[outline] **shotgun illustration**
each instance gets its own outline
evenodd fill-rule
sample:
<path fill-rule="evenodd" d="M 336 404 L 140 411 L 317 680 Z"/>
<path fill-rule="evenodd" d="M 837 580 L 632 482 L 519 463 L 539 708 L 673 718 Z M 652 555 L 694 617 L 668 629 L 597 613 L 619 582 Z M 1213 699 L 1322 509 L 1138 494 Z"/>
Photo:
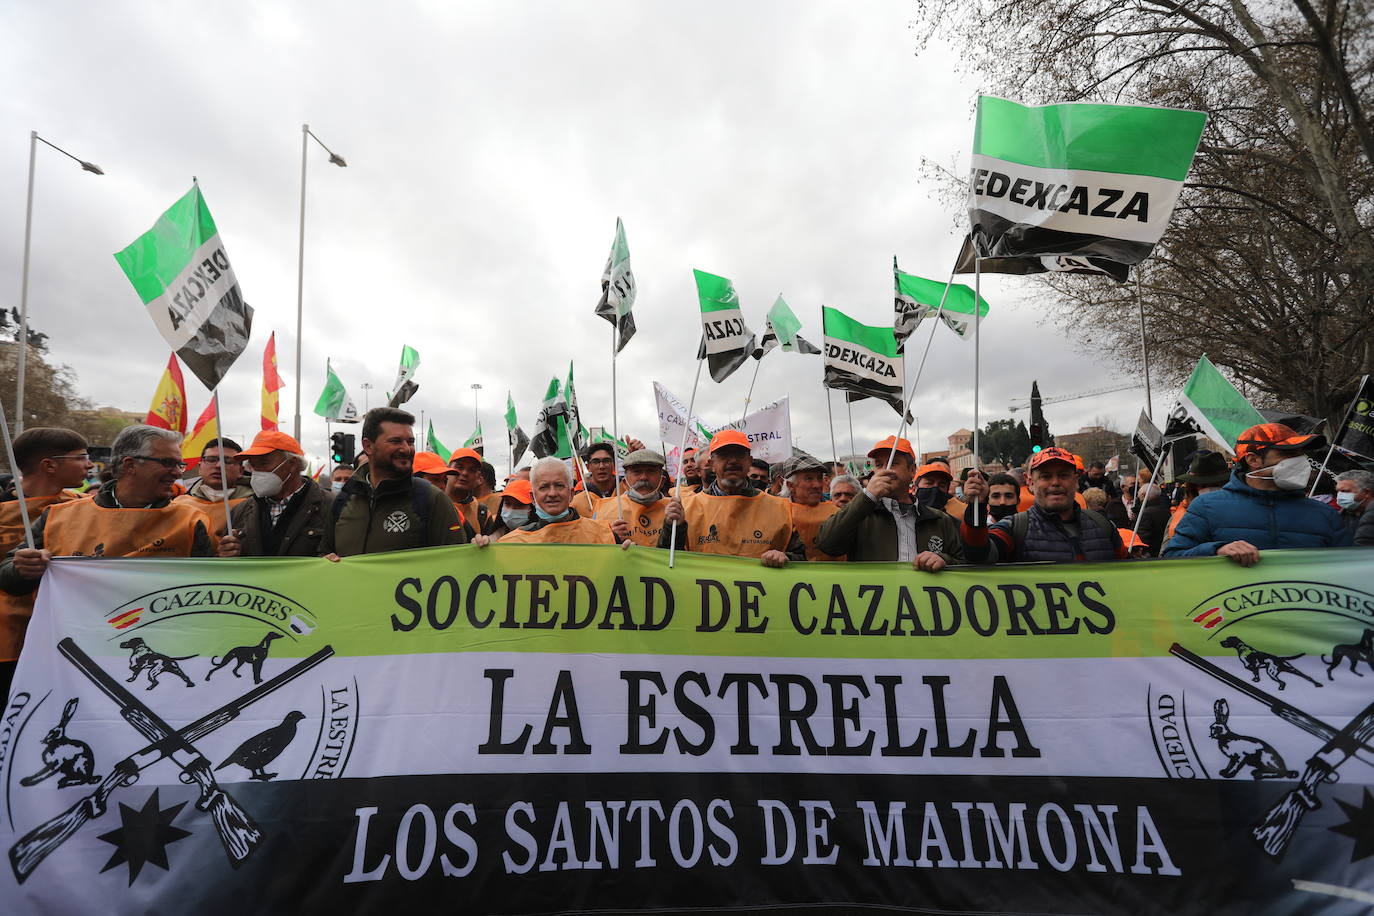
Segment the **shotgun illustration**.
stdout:
<path fill-rule="evenodd" d="M 1183 660 L 1227 685 L 1266 706 L 1279 718 L 1325 741 L 1333 739 L 1339 732 L 1337 728 L 1269 694 L 1250 683 L 1233 675 L 1176 643 L 1170 647 L 1170 653 Z M 1374 746 L 1363 742 L 1356 749 L 1355 756 L 1363 762 L 1374 766 Z"/>
<path fill-rule="evenodd" d="M 182 771 L 178 779 L 185 783 L 195 782 L 202 792 L 195 807 L 209 812 L 231 862 L 236 868 L 256 847 L 263 835 L 255 823 L 215 781 L 209 762 L 192 743 L 236 719 L 247 707 L 304 674 L 334 654 L 332 647 L 325 647 L 239 697 L 181 729 L 174 730 L 98 666 L 69 637 L 58 644 L 59 651 L 120 707 L 121 715 L 152 743 L 115 764 L 111 771 L 89 795 L 77 801 L 71 808 L 30 831 L 10 848 L 9 856 L 14 874 L 21 884 L 46 857 L 91 820 L 104 814 L 108 798 L 115 789 L 134 784 L 144 769 L 170 757 Z"/>
<path fill-rule="evenodd" d="M 1309 760 L 1296 788 L 1282 798 L 1250 832 L 1266 853 L 1277 861 L 1282 859 L 1305 813 L 1322 805 L 1315 791 L 1322 782 L 1335 782 L 1339 780 L 1338 769 L 1374 736 L 1374 703 L 1371 703 L 1333 737 Z"/>

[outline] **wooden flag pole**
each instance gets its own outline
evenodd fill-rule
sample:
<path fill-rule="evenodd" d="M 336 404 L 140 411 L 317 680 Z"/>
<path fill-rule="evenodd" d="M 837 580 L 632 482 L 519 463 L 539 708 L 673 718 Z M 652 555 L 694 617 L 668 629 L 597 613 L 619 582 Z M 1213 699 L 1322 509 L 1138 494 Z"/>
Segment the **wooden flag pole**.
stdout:
<path fill-rule="evenodd" d="M 916 394 L 918 384 L 928 357 L 935 333 L 940 321 L 948 294 L 954 278 L 955 273 L 952 269 L 935 315 L 931 319 L 931 330 L 915 377 L 912 382 L 910 393 L 900 418 L 898 431 L 895 438 L 900 439 L 906 427 L 906 416 L 910 413 Z M 896 451 L 895 447 L 890 453 L 885 468 L 890 469 Z M 919 448 L 918 446 L 916 460 L 919 465 Z M 975 312 L 980 304 L 975 301 Z"/>
<path fill-rule="evenodd" d="M 684 420 L 684 429 L 679 454 L 679 472 L 675 497 L 681 504 L 682 486 L 682 462 L 691 428 L 695 399 L 698 390 L 704 358 L 698 358 L 698 367 L 689 401 L 687 414 Z M 670 569 L 674 567 L 676 542 L 677 520 L 675 519 L 671 525 L 670 546 L 668 565 Z"/>
<path fill-rule="evenodd" d="M 21 478 L 21 473 L 15 457 L 10 429 L 1 404 L 0 406 L 0 429 L 3 433 L 5 448 L 15 487 L 17 500 L 25 532 L 26 546 L 30 549 L 34 549 L 34 544 L 31 521 L 28 511 Z"/>

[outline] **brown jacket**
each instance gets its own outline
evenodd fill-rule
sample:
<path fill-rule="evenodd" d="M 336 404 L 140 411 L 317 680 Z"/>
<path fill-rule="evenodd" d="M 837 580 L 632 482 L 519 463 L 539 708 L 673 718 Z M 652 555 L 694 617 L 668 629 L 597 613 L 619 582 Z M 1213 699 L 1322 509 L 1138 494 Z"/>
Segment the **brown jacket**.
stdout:
<path fill-rule="evenodd" d="M 241 546 L 241 557 L 283 556 L 310 557 L 320 556 L 325 529 L 333 524 L 331 509 L 335 493 L 306 478 L 301 488 L 290 496 L 286 509 L 274 525 L 271 519 L 268 501 L 257 497 L 244 500 L 234 510 L 231 517 Z"/>

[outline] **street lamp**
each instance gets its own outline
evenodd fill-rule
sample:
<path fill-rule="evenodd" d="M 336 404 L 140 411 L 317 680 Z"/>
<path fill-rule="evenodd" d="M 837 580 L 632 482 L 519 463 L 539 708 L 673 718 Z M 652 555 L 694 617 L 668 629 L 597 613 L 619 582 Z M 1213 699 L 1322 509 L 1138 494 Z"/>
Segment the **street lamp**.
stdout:
<path fill-rule="evenodd" d="M 24 432 L 24 396 L 28 341 L 27 300 L 31 239 L 31 230 L 36 153 L 36 146 L 39 141 L 78 163 L 84 171 L 103 176 L 103 170 L 93 163 L 82 160 L 41 137 L 35 131 L 31 131 L 24 244 L 21 277 L 20 322 L 16 387 L 15 434 Z"/>
<path fill-rule="evenodd" d="M 307 124 L 303 124 L 299 234 L 298 277 L 298 298 L 295 365 L 296 383 L 294 421 L 294 436 L 299 442 L 301 433 L 301 399 L 302 377 L 301 372 L 303 317 L 303 268 L 306 201 L 306 185 L 308 141 L 313 138 L 329 155 L 329 162 L 342 168 L 348 166 L 343 157 L 335 153 L 313 134 Z"/>
<path fill-rule="evenodd" d="M 478 394 L 483 386 L 479 383 L 472 383 L 470 387 L 474 390 L 474 422 L 475 426 L 479 426 L 480 422 L 478 418 Z"/>
<path fill-rule="evenodd" d="M 369 382 L 364 382 L 359 385 L 364 390 L 365 398 L 365 412 L 370 411 L 370 391 L 375 386 Z"/>

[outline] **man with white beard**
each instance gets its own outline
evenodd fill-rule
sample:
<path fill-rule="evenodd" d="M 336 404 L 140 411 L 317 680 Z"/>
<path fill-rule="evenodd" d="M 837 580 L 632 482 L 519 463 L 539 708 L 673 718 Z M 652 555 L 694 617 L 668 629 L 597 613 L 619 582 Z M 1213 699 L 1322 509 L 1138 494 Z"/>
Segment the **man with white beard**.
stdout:
<path fill-rule="evenodd" d="M 664 473 L 666 462 L 664 456 L 647 448 L 642 448 L 629 454 L 623 462 L 624 477 L 621 494 L 615 499 L 602 500 L 598 505 L 596 520 L 608 526 L 619 543 L 628 541 L 639 546 L 657 546 L 668 501 L 664 493 L 666 480 Z"/>

